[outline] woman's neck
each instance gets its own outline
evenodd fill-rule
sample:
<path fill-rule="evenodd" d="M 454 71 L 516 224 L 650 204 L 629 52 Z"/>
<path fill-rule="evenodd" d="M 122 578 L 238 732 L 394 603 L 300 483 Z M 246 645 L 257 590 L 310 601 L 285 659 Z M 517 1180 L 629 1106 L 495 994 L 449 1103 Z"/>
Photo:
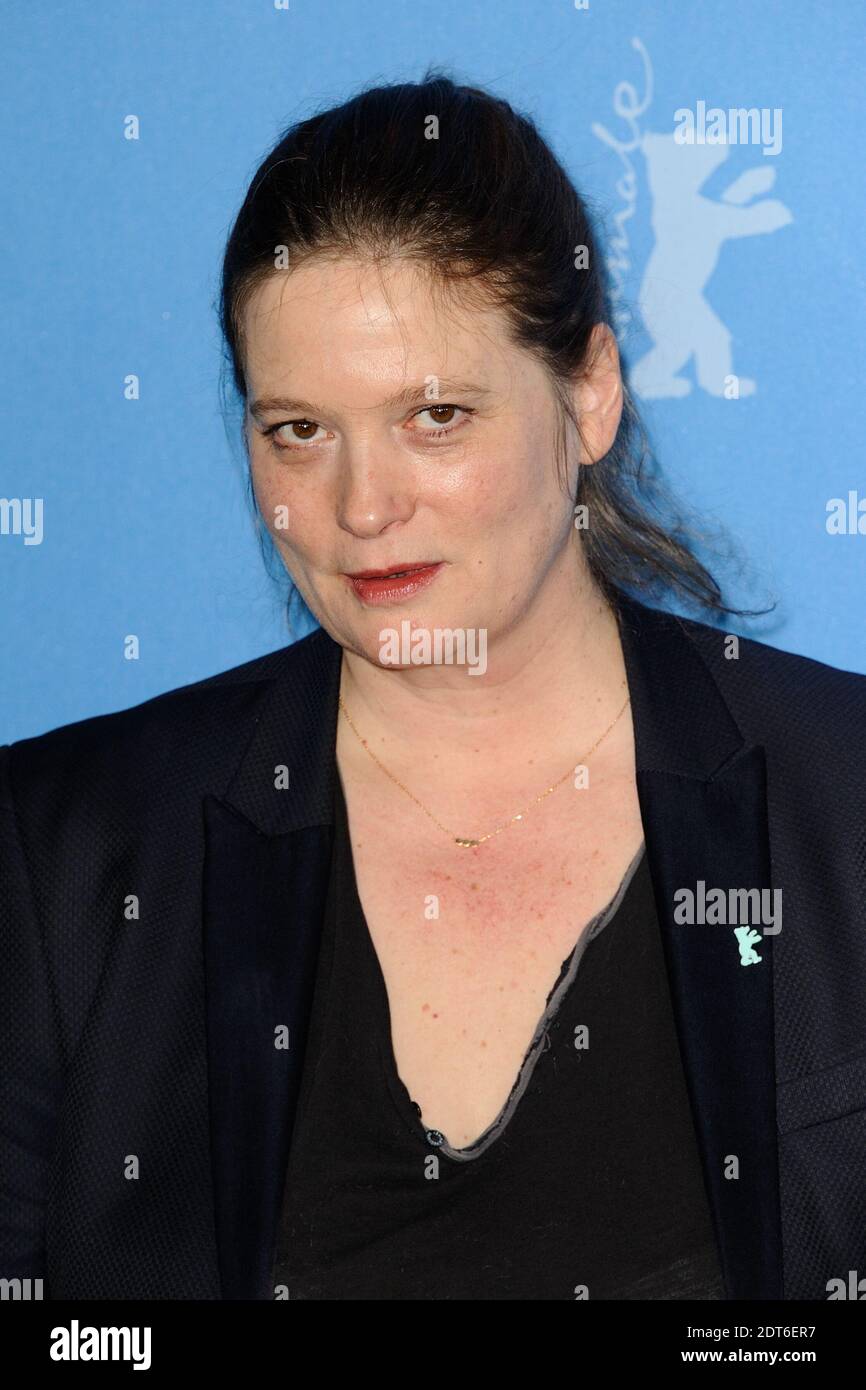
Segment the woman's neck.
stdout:
<path fill-rule="evenodd" d="M 626 699 L 625 669 L 616 616 L 588 577 L 577 594 L 573 574 L 571 580 L 521 621 L 488 643 L 485 672 L 471 675 L 465 667 L 441 664 L 388 670 L 352 652 L 344 651 L 340 694 L 359 733 L 396 776 L 432 762 L 462 768 L 467 779 L 502 760 L 505 749 L 513 771 L 516 759 L 524 768 L 548 768 L 551 762 L 578 751 L 585 734 L 587 745 L 606 728 Z M 342 740 L 343 756 L 365 756 L 351 732 Z"/>

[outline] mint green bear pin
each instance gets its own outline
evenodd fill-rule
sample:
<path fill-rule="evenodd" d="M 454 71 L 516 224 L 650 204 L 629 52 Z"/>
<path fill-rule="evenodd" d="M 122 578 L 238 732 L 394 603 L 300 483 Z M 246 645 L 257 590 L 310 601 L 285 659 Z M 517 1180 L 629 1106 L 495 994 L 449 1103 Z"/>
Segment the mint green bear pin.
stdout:
<path fill-rule="evenodd" d="M 740 956 L 740 965 L 747 966 L 760 962 L 763 958 L 755 952 L 754 947 L 761 939 L 761 934 L 749 927 L 745 926 L 734 929 L 734 933 L 738 941 Z"/>

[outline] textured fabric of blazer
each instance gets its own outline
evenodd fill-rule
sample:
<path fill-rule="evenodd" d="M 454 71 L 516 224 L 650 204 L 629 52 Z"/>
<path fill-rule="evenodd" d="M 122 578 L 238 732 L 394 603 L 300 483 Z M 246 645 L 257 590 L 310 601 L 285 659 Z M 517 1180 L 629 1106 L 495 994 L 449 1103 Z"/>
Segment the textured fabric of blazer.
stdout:
<path fill-rule="evenodd" d="M 320 628 L 290 647 L 121 712 L 89 719 L 0 748 L 0 1278 L 42 1278 L 50 1298 L 270 1299 L 277 1224 L 305 1049 L 330 858 L 341 648 Z M 723 633 L 622 598 L 617 601 L 636 736 L 637 786 L 680 1047 L 727 1296 L 748 1299 L 826 1299 L 828 1280 L 866 1276 L 866 678 L 742 638 L 735 658 Z M 781 890 L 782 928 L 743 942 L 732 926 L 681 922 L 682 889 Z M 289 1047 L 274 1046 L 279 1028 L 289 1029 Z"/>

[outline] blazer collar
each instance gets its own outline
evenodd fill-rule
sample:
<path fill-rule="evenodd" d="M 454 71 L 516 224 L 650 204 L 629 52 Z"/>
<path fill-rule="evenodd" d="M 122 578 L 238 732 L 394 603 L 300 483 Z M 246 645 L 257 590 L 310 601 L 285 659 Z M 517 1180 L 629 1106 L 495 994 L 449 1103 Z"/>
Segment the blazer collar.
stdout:
<path fill-rule="evenodd" d="M 728 1298 L 782 1298 L 781 1245 L 775 1115 L 772 936 L 762 937 L 759 962 L 744 969 L 731 928 L 674 923 L 674 893 L 703 881 L 708 888 L 771 888 L 763 748 L 746 742 L 683 621 L 618 594 L 616 600 L 635 731 L 638 792 L 681 1053 L 706 1187 Z M 264 690 L 244 752 L 222 796 L 206 795 L 203 904 L 212 1152 L 218 1250 L 223 1298 L 273 1298 L 270 1278 L 285 1171 L 300 1084 L 328 877 L 337 771 L 335 749 L 342 648 L 320 628 L 285 651 L 277 675 Z"/>

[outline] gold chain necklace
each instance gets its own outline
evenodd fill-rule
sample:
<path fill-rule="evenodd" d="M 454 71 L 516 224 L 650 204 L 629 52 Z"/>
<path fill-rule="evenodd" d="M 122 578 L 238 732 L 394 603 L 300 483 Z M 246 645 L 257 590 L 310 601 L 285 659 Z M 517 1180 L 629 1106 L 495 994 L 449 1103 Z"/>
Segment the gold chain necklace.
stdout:
<path fill-rule="evenodd" d="M 441 830 L 454 840 L 460 847 L 471 847 L 479 845 L 492 838 L 522 819 L 526 813 L 558 787 L 573 773 L 575 765 L 570 766 L 564 776 L 547 788 L 526 807 L 503 825 L 483 836 L 476 838 L 457 836 L 440 822 L 420 801 L 416 796 L 385 767 L 369 747 L 367 741 L 360 734 L 351 718 L 339 693 L 338 698 L 340 707 L 356 737 L 376 764 L 434 823 Z M 611 731 L 621 717 L 630 702 L 627 695 L 625 702 L 612 722 L 595 742 L 577 761 L 577 765 L 581 764 L 596 750 Z"/>

